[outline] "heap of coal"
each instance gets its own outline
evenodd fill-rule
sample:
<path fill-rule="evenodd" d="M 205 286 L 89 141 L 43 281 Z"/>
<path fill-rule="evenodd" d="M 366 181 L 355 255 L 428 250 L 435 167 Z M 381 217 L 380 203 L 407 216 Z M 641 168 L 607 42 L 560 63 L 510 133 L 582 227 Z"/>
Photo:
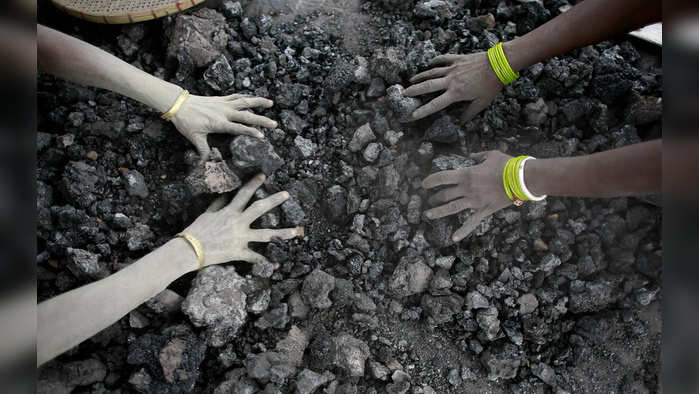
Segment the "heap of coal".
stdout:
<path fill-rule="evenodd" d="M 483 222 L 469 238 L 455 245 L 449 238 L 469 212 L 432 222 L 422 217 L 429 196 L 419 185 L 432 172 L 475 164 L 466 155 L 490 149 L 545 158 L 598 152 L 661 136 L 661 60 L 634 41 L 609 41 L 573 51 L 527 69 L 472 121 L 460 124 L 461 103 L 419 122 L 406 122 L 405 114 L 419 104 L 401 96 L 399 89 L 436 54 L 477 52 L 531 30 L 568 8 L 568 1 L 409 1 L 377 0 L 356 6 L 362 29 L 353 28 L 354 18 L 332 8 L 289 17 L 283 14 L 246 15 L 246 4 L 226 0 L 216 9 L 200 8 L 152 22 L 125 26 L 92 26 L 51 10 L 40 11 L 40 22 L 80 37 L 155 75 L 202 95 L 246 93 L 273 99 L 275 106 L 260 113 L 280 122 L 279 129 L 265 130 L 266 142 L 223 134 L 208 138 L 220 156 L 200 168 L 193 147 L 153 110 L 114 93 L 80 86 L 41 73 L 38 79 L 37 200 L 38 296 L 41 301 L 115 272 L 171 238 L 201 213 L 218 192 L 233 190 L 261 169 L 269 176 L 259 197 L 287 189 L 293 198 L 261 219 L 258 227 L 306 226 L 305 238 L 256 246 L 274 265 L 230 264 L 183 276 L 165 291 L 102 332 L 39 370 L 39 392 L 86 390 L 98 392 L 332 393 L 593 392 L 659 391 L 661 320 L 661 212 L 654 198 L 555 198 L 502 210 Z M 216 283 L 239 290 L 235 299 L 216 293 Z"/>

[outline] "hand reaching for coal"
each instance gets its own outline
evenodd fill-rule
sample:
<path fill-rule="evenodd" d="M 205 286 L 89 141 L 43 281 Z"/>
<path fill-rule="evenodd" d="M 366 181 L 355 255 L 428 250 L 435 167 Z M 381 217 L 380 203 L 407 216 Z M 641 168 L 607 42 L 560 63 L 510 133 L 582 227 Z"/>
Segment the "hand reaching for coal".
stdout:
<path fill-rule="evenodd" d="M 267 128 L 277 128 L 277 122 L 263 116 L 257 115 L 247 110 L 251 108 L 270 108 L 274 103 L 269 99 L 238 94 L 216 97 L 190 95 L 184 102 L 179 110 L 171 119 L 178 131 L 190 141 L 196 148 L 202 161 L 207 160 L 210 150 L 207 137 L 211 133 L 226 133 L 240 135 L 246 135 L 258 138 L 264 138 L 264 134 L 252 126 L 259 126 Z"/>
<path fill-rule="evenodd" d="M 506 163 L 512 157 L 497 151 L 473 153 L 471 157 L 477 160 L 484 160 L 481 164 L 456 170 L 443 171 L 430 175 L 422 181 L 422 188 L 429 189 L 446 185 L 453 185 L 437 192 L 429 198 L 429 204 L 436 207 L 426 211 L 425 216 L 429 219 L 436 219 L 455 214 L 467 209 L 471 209 L 475 211 L 466 221 L 452 236 L 453 242 L 458 242 L 466 237 L 489 215 L 512 204 L 504 190 L 502 174 Z"/>
<path fill-rule="evenodd" d="M 449 54 L 438 56 L 431 60 L 429 64 L 431 68 L 412 77 L 410 81 L 412 85 L 405 90 L 404 95 L 412 97 L 442 91 L 442 94 L 413 112 L 413 117 L 416 121 L 439 111 L 456 102 L 465 101 L 470 101 L 463 112 L 462 121 L 468 121 L 481 111 L 487 107 L 502 89 L 503 85 L 497 77 L 491 66 L 486 52 L 464 55 Z"/>
<path fill-rule="evenodd" d="M 184 232 L 193 236 L 200 241 L 205 257 L 205 265 L 219 264 L 231 261 L 245 261 L 253 263 L 261 263 L 266 262 L 265 257 L 247 248 L 249 242 L 268 242 L 276 237 L 286 240 L 303 235 L 303 227 L 279 229 L 251 229 L 250 224 L 270 210 L 286 201 L 289 197 L 288 192 L 284 191 L 254 202 L 246 209 L 245 207 L 256 191 L 263 183 L 265 179 L 264 174 L 260 174 L 243 186 L 232 200 L 227 205 L 225 199 L 221 198 L 214 201 L 205 213 L 198 217 Z"/>

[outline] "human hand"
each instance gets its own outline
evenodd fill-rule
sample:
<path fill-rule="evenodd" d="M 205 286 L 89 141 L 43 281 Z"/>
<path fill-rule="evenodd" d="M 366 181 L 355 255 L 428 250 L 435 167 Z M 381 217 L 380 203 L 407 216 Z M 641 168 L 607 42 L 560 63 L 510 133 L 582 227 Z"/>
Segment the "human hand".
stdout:
<path fill-rule="evenodd" d="M 170 119 L 181 134 L 187 138 L 196 148 L 202 161 L 206 161 L 211 150 L 207 141 L 207 135 L 211 133 L 226 133 L 240 135 L 246 135 L 258 138 L 264 138 L 264 134 L 255 128 L 243 124 L 274 128 L 278 126 L 277 122 L 266 117 L 255 114 L 245 109 L 252 108 L 268 108 L 273 105 L 273 101 L 268 99 L 239 94 L 235 94 L 227 96 L 201 96 L 191 95 L 186 99 L 177 113 Z"/>
<path fill-rule="evenodd" d="M 228 205 L 223 197 L 214 201 L 205 213 L 201 215 L 187 228 L 183 232 L 192 235 L 201 243 L 205 259 L 205 265 L 219 264 L 231 261 L 245 261 L 253 263 L 261 263 L 266 262 L 265 257 L 247 248 L 249 242 L 269 242 L 275 237 L 287 240 L 304 234 L 303 227 L 279 229 L 249 229 L 250 224 L 263 215 L 289 198 L 289 192 L 283 191 L 272 195 L 264 199 L 256 201 L 246 209 L 247 204 L 256 191 L 263 183 L 265 179 L 264 174 L 259 174 L 241 188 Z"/>
<path fill-rule="evenodd" d="M 414 111 L 412 116 L 416 120 L 421 119 L 441 110 L 453 103 L 461 101 L 472 101 L 464 110 L 462 121 L 468 121 L 488 106 L 504 86 L 500 81 L 491 66 L 486 52 L 464 55 L 449 54 L 438 56 L 432 59 L 429 64 L 433 68 L 413 76 L 410 81 L 412 85 L 405 90 L 404 95 L 412 97 L 445 90 L 441 95 Z"/>
<path fill-rule="evenodd" d="M 438 207 L 427 210 L 424 215 L 429 219 L 436 219 L 455 214 L 468 208 L 476 210 L 452 236 L 452 241 L 457 242 L 468 236 L 480 223 L 483 219 L 497 211 L 513 204 L 505 192 L 503 184 L 503 171 L 506 163 L 512 157 L 497 151 L 489 151 L 471 154 L 471 157 L 477 160 L 484 160 L 481 164 L 456 170 L 443 171 L 432 174 L 423 180 L 422 188 L 429 189 L 444 185 L 454 185 L 436 193 L 429 198 L 430 205 Z"/>

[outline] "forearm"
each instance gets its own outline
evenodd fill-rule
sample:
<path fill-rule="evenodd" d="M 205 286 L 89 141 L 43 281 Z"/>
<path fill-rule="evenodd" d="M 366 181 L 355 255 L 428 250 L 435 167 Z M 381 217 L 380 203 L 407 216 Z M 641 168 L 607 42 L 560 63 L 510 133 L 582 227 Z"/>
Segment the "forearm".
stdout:
<path fill-rule="evenodd" d="M 577 157 L 531 160 L 527 162 L 524 172 L 525 183 L 532 193 L 539 195 L 591 197 L 610 197 L 647 194 L 660 191 L 662 184 L 662 140 L 655 140 L 595 154 Z"/>
<path fill-rule="evenodd" d="M 532 65 L 576 48 L 596 43 L 610 38 L 619 33 L 629 31 L 660 20 L 662 16 L 662 0 L 586 0 L 523 36 L 503 44 L 504 51 L 511 66 L 515 71 L 519 71 Z"/>
<path fill-rule="evenodd" d="M 180 238 L 175 238 L 156 250 L 145 256 L 129 266 L 108 277 L 57 296 L 38 305 L 37 314 L 37 366 L 66 351 L 114 323 L 136 307 L 165 289 L 170 283 L 184 274 L 198 267 L 196 255 L 186 241 Z"/>
<path fill-rule="evenodd" d="M 166 112 L 172 105 L 182 91 L 180 87 L 155 77 L 90 44 L 42 25 L 37 25 L 37 62 L 41 70 L 76 83 L 102 88 L 116 92 L 148 105 L 159 112 Z"/>

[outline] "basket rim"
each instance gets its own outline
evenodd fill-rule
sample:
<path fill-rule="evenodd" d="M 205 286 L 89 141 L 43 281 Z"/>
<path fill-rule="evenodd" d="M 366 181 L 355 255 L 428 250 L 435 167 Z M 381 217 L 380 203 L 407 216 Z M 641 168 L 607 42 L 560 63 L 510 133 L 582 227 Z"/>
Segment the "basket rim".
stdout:
<path fill-rule="evenodd" d="M 141 2 L 137 0 L 130 1 L 134 7 L 132 12 L 125 12 L 121 11 L 112 13 L 94 12 L 79 8 L 72 0 L 50 0 L 58 8 L 72 16 L 89 22 L 105 24 L 124 24 L 135 23 L 159 18 L 175 14 L 205 2 L 207 0 L 190 0 L 178 1 L 172 0 L 171 2 L 156 8 L 143 10 L 143 7 L 138 6 Z M 111 3 L 111 0 L 94 0 L 97 2 L 106 4 Z"/>

